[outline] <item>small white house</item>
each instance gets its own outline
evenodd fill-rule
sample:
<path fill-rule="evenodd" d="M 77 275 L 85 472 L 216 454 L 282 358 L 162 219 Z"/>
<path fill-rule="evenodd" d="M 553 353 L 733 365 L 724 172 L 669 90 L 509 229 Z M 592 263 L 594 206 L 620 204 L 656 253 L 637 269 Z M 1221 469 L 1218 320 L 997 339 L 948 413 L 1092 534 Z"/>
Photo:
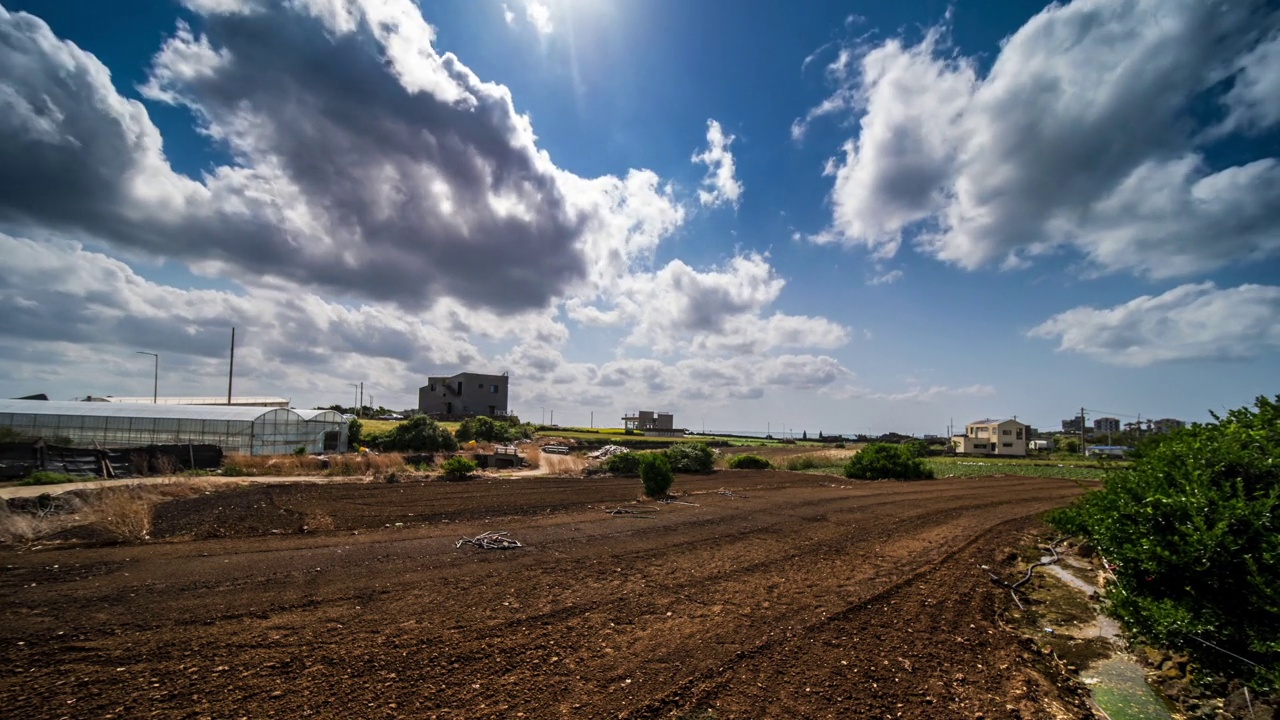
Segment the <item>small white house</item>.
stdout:
<path fill-rule="evenodd" d="M 1027 444 L 1031 426 L 1013 419 L 984 419 L 967 424 L 965 434 L 952 437 L 952 445 L 956 453 L 963 454 L 1013 456 L 1025 457 L 1027 453 Z"/>

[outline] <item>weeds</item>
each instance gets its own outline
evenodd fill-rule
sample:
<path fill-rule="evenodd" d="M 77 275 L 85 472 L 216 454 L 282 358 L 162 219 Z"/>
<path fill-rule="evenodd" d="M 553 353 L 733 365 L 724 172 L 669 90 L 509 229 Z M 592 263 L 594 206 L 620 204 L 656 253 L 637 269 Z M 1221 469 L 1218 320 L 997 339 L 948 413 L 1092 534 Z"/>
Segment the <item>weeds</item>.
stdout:
<path fill-rule="evenodd" d="M 785 458 L 780 463 L 786 470 L 799 472 L 843 468 L 847 461 L 847 457 L 834 453 L 821 452 L 817 453 L 806 453 Z"/>
<path fill-rule="evenodd" d="M 322 475 L 331 476 L 379 476 L 406 469 L 404 456 L 398 453 L 351 453 L 324 457 L 286 455 L 282 456 L 252 456 L 237 454 L 228 454 L 223 461 L 222 474 L 229 477 L 290 476 Z"/>
<path fill-rule="evenodd" d="M 97 479 L 96 477 L 87 477 L 77 476 L 43 470 L 34 472 L 26 478 L 18 482 L 17 485 L 22 486 L 31 486 L 50 485 L 79 482 Z"/>

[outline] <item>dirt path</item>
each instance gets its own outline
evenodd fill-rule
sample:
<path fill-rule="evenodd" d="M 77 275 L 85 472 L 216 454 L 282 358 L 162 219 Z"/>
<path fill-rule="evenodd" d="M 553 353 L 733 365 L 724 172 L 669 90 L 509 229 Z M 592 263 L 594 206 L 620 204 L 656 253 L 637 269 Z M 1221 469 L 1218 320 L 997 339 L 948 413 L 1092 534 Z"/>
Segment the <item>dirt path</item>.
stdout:
<path fill-rule="evenodd" d="M 156 530 L 194 537 L 283 530 L 270 524 L 276 516 L 324 522 L 331 532 L 222 538 L 126 547 L 0 552 L 0 663 L 0 696 L 13 717 L 546 718 L 861 718 L 1088 717 L 1075 700 L 1044 680 L 1011 635 L 992 624 L 999 595 L 976 565 L 1000 566 L 1036 514 L 1078 495 L 1077 485 L 1061 480 L 1010 478 L 837 485 L 828 478 L 777 472 L 733 472 L 676 481 L 698 506 L 664 504 L 653 519 L 606 515 L 597 508 L 634 500 L 637 481 L 532 477 L 455 484 L 278 486 L 219 493 L 161 506 Z M 508 530 L 528 546 L 510 552 L 453 547 L 455 538 L 495 529 Z"/>

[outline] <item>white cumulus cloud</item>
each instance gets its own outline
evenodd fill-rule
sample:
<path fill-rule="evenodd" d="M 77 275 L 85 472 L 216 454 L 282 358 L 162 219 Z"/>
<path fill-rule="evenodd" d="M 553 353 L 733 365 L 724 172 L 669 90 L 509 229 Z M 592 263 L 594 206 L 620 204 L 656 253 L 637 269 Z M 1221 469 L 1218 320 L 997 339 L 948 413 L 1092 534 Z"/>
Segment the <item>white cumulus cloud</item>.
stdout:
<path fill-rule="evenodd" d="M 828 166 L 833 178 L 831 226 L 811 239 L 866 247 L 880 258 L 893 256 L 913 233 L 926 253 L 969 270 L 992 264 L 1016 267 L 1053 248 L 1074 247 L 1096 272 L 1130 271 L 1156 278 L 1180 276 L 1280 253 L 1280 165 L 1275 157 L 1252 157 L 1238 165 L 1218 166 L 1206 160 L 1204 144 L 1231 132 L 1255 132 L 1275 126 L 1280 117 L 1276 80 L 1280 57 L 1277 34 L 1264 34 L 1280 20 L 1280 12 L 1263 0 L 1221 4 L 1189 0 L 1079 0 L 1047 7 L 1007 38 L 985 76 L 975 59 L 956 53 L 943 29 L 934 28 L 914 45 L 895 38 L 873 47 L 846 48 L 828 68 L 837 90 L 794 127 L 798 136 L 817 118 L 831 114 L 856 120 L 857 131 Z M 1198 133 L 1188 109 L 1203 94 L 1216 92 L 1225 118 L 1214 128 Z"/>
<path fill-rule="evenodd" d="M 1056 315 L 1029 331 L 1031 337 L 1058 340 L 1060 351 L 1079 353 L 1109 364 L 1134 367 L 1145 367 L 1161 362 L 1203 360 L 1241 360 L 1280 350 L 1280 287 L 1256 285 L 1219 289 L 1212 283 L 1185 284 L 1157 296 L 1142 296 L 1126 303 L 1109 308 L 1078 307 Z"/>
<path fill-rule="evenodd" d="M 736 140 L 734 136 L 725 134 L 718 121 L 708 119 L 707 140 L 708 145 L 705 150 L 692 156 L 692 162 L 706 165 L 708 170 L 698 194 L 701 204 L 705 206 L 717 206 L 727 202 L 737 208 L 743 189 L 742 183 L 735 177 L 735 161 L 729 146 Z"/>

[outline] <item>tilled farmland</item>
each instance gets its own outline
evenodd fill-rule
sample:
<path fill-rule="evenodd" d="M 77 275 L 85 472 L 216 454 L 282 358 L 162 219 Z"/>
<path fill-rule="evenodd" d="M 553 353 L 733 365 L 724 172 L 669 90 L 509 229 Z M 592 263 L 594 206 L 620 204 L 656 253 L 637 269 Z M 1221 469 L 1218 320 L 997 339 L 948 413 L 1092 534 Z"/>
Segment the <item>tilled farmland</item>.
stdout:
<path fill-rule="evenodd" d="M 432 483 L 259 486 L 177 500 L 157 507 L 150 543 L 104 547 L 1 549 L 0 695 L 8 716 L 27 718 L 784 718 L 1088 718 L 1080 698 L 1056 685 L 1044 663 L 998 622 L 998 608 L 1009 599 L 980 566 L 1011 573 L 1015 550 L 1039 527 L 1036 515 L 1077 497 L 1082 488 L 1067 480 L 1008 477 L 865 483 L 799 473 L 730 471 L 676 480 L 680 504 L 638 502 L 638 480 L 533 477 Z"/>

